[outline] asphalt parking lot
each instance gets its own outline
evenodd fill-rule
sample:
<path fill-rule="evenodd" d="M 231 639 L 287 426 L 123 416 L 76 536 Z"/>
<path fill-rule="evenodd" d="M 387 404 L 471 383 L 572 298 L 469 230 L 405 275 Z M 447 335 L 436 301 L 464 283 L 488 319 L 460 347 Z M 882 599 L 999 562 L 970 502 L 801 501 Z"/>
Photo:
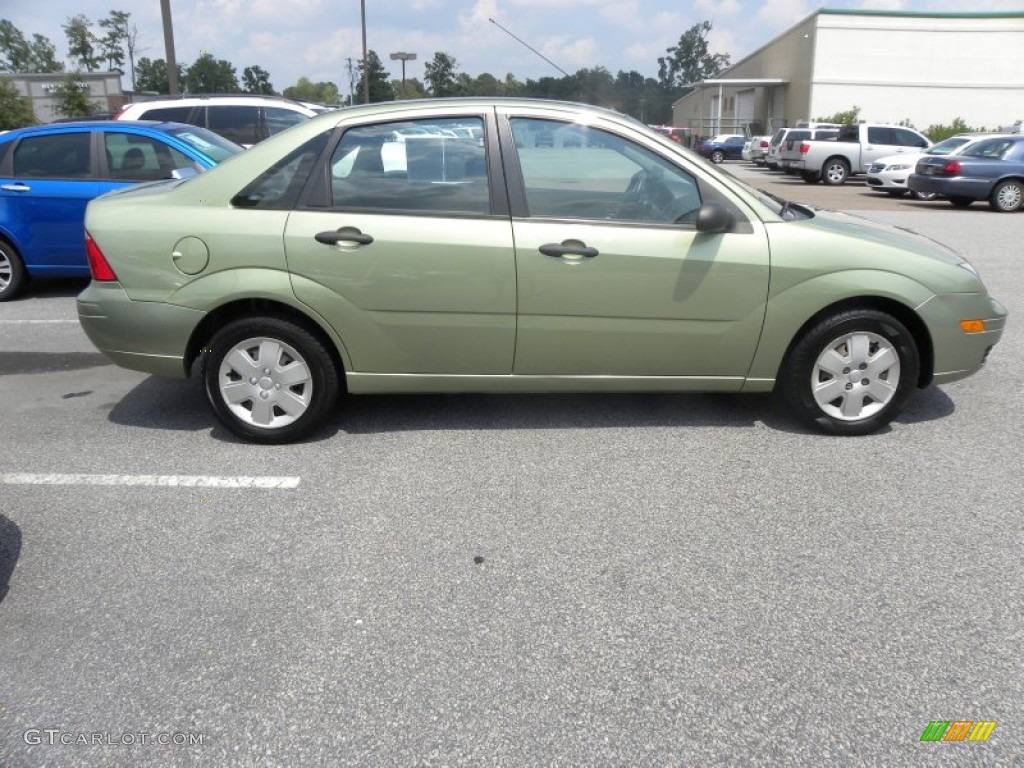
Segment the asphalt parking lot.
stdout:
<path fill-rule="evenodd" d="M 767 396 L 656 395 L 375 397 L 347 401 L 316 440 L 282 448 L 240 444 L 213 421 L 196 382 L 169 381 L 117 369 L 95 352 L 78 327 L 73 300 L 82 283 L 56 282 L 0 309 L 0 447 L 0 766 L 593 765 L 1024 765 L 1022 446 L 1024 343 L 1016 327 L 1024 309 L 1023 216 L 888 198 L 856 184 L 832 189 L 729 162 L 726 168 L 777 194 L 914 229 L 967 255 L 1011 314 L 1007 331 L 983 372 L 964 381 L 920 392 L 891 428 L 868 438 L 830 438 L 800 430 Z M 920 742 L 930 721 L 996 721 L 988 742 Z"/>

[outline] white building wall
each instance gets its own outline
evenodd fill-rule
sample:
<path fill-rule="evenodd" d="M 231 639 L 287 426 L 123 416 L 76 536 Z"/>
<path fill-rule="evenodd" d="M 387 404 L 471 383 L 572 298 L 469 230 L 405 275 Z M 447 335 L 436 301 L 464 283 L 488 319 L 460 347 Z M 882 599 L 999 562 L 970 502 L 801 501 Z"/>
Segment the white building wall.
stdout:
<path fill-rule="evenodd" d="M 860 107 L 860 119 L 875 122 L 896 122 L 908 120 L 920 129 L 935 124 L 948 125 L 959 116 L 971 127 L 996 128 L 1024 118 L 1024 17 L 875 15 L 865 14 L 851 15 L 824 13 L 817 15 L 812 102 L 811 109 L 815 117 Z"/>

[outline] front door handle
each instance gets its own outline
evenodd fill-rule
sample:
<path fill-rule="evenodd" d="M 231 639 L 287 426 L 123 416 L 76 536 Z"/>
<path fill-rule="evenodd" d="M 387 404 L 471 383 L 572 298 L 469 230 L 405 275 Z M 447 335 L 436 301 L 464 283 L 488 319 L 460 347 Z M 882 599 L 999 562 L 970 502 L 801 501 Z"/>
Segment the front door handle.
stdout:
<path fill-rule="evenodd" d="M 539 247 L 539 251 L 544 254 L 552 257 L 575 256 L 590 258 L 596 257 L 600 252 L 595 248 L 589 247 L 580 241 L 574 240 L 567 240 L 560 244 L 554 243 L 543 244 Z"/>
<path fill-rule="evenodd" d="M 28 192 L 31 188 L 27 185 L 19 183 L 14 183 L 12 184 L 7 184 L 0 186 L 3 191 L 18 192 Z"/>
<path fill-rule="evenodd" d="M 364 245 L 372 244 L 374 238 L 370 235 L 364 234 L 356 228 L 352 227 L 343 227 L 334 231 L 325 231 L 317 233 L 314 237 L 317 242 L 329 245 L 335 245 L 340 242 L 353 243 Z"/>

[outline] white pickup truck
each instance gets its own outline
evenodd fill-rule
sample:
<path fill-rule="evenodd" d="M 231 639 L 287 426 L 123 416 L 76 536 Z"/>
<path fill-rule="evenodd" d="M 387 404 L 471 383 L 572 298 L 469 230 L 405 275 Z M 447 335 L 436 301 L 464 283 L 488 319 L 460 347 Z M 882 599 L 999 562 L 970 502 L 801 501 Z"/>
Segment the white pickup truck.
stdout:
<path fill-rule="evenodd" d="M 800 159 L 790 163 L 790 170 L 799 173 L 808 184 L 821 182 L 831 185 L 841 185 L 852 175 L 865 173 L 875 159 L 904 152 L 919 152 L 932 144 L 926 136 L 910 128 L 893 125 L 863 123 L 843 126 L 835 140 L 804 140 L 800 147 Z"/>

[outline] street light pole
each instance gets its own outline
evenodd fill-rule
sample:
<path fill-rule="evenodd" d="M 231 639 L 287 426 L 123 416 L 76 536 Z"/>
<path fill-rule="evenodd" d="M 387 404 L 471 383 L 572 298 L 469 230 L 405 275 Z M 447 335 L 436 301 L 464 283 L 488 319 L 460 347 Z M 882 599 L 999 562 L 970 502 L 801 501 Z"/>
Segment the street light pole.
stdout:
<path fill-rule="evenodd" d="M 180 93 L 174 43 L 170 4 L 170 0 L 160 0 L 163 26 L 169 90 L 169 95 L 176 95 Z"/>
<path fill-rule="evenodd" d="M 361 16 L 362 38 L 363 83 L 364 95 L 364 102 L 368 104 L 370 102 L 369 95 L 369 79 L 366 23 L 365 0 L 361 0 Z"/>
<path fill-rule="evenodd" d="M 390 60 L 401 60 L 402 64 L 402 95 L 405 96 L 406 70 L 406 62 L 417 58 L 417 53 L 401 52 L 395 52 L 390 54 Z"/>

